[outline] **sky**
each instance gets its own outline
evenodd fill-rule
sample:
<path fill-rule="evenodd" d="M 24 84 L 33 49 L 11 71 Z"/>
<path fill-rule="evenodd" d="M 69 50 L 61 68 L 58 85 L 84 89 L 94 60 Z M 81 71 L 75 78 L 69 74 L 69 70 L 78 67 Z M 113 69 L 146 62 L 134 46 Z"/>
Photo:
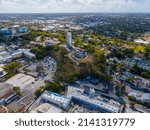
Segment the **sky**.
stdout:
<path fill-rule="evenodd" d="M 150 13 L 150 0 L 0 0 L 0 13 L 92 13 L 97 12 L 116 13 Z"/>

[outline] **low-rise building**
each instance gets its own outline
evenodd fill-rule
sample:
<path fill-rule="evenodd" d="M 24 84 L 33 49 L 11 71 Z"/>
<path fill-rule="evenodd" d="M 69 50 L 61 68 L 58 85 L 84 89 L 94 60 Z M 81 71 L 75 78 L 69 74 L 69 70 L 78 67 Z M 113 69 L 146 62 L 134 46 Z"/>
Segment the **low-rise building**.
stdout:
<path fill-rule="evenodd" d="M 0 51 L 0 56 L 4 56 L 8 54 L 8 52 L 6 51 Z"/>
<path fill-rule="evenodd" d="M 144 69 L 150 72 L 150 62 L 144 61 L 140 59 L 136 58 L 127 58 L 126 61 L 126 65 L 129 67 L 134 67 L 132 66 L 137 65 L 139 68 Z"/>
<path fill-rule="evenodd" d="M 6 55 L 2 57 L 0 57 L 0 63 L 8 63 L 12 61 L 12 57 L 9 53 L 8 55 Z"/>
<path fill-rule="evenodd" d="M 42 95 L 35 101 L 29 109 L 29 112 L 34 113 L 61 113 L 65 111 L 68 111 L 70 109 L 71 103 L 71 99 L 65 96 L 52 92 L 48 91 L 44 91 Z"/>
<path fill-rule="evenodd" d="M 82 88 L 68 86 L 67 92 L 66 95 L 68 96 L 64 96 L 53 92 L 45 91 L 43 93 L 32 105 L 29 109 L 29 112 L 36 113 L 54 113 L 69 112 L 74 112 L 74 109 L 73 111 L 71 110 L 76 108 L 73 108 L 77 106 L 78 105 L 88 110 L 86 111 L 96 112 L 100 112 L 107 113 L 105 112 L 114 113 L 121 113 L 123 110 L 124 106 L 120 103 L 112 98 L 106 98 L 105 96 L 103 97 L 97 94 L 98 93 L 94 90 L 96 89 L 90 89 L 90 91 L 88 92 Z"/>
<path fill-rule="evenodd" d="M 51 38 L 50 40 L 46 40 L 45 42 L 45 46 L 53 46 L 55 44 L 55 40 L 54 42 Z"/>
<path fill-rule="evenodd" d="M 22 57 L 23 54 L 22 51 L 17 51 L 11 54 L 12 58 L 14 58 L 14 59 Z"/>
<path fill-rule="evenodd" d="M 8 28 L 3 28 L 1 29 L 0 30 L 0 34 L 7 35 L 12 35 L 12 30 Z"/>
<path fill-rule="evenodd" d="M 34 59 L 36 57 L 35 54 L 32 53 L 28 51 L 24 51 L 23 53 L 26 57 L 30 59 Z"/>
<path fill-rule="evenodd" d="M 60 95 L 56 93 L 45 91 L 42 95 L 41 100 L 44 102 L 48 102 L 57 106 L 65 110 L 68 110 L 70 106 L 71 100 L 69 98 L 62 95 Z"/>
<path fill-rule="evenodd" d="M 140 87 L 143 88 L 150 88 L 150 79 L 146 79 L 141 77 L 135 76 L 134 80 L 133 81 L 135 85 Z"/>
<path fill-rule="evenodd" d="M 80 59 L 84 59 L 86 56 L 87 55 L 85 51 L 79 50 L 78 49 L 75 53 L 75 57 Z"/>
<path fill-rule="evenodd" d="M 18 28 L 17 32 L 20 33 L 27 33 L 28 31 L 27 27 L 21 27 L 19 28 Z"/>
<path fill-rule="evenodd" d="M 18 98 L 17 94 L 13 92 L 9 91 L 11 92 L 6 93 L 3 97 L 0 98 L 0 105 L 7 105 Z"/>
<path fill-rule="evenodd" d="M 16 75 L 7 80 L 6 83 L 13 86 L 17 86 L 20 87 L 21 90 L 27 88 L 25 87 L 29 87 L 29 85 L 31 85 L 35 80 L 35 78 L 31 76 L 20 73 Z"/>
<path fill-rule="evenodd" d="M 21 58 L 23 55 L 22 51 L 17 51 L 10 54 L 9 52 L 3 51 L 4 52 L 0 52 L 0 63 L 8 63 L 12 61 L 13 61 L 13 59 Z"/>
<path fill-rule="evenodd" d="M 145 93 L 138 91 L 134 91 L 136 90 L 132 91 L 127 95 L 134 97 L 137 101 L 141 101 L 146 103 L 150 103 L 150 93 Z"/>
<path fill-rule="evenodd" d="M 91 110 L 105 113 L 109 112 L 110 113 L 121 113 L 123 109 L 123 106 L 118 102 L 112 99 L 110 99 L 104 98 L 96 94 L 95 90 L 94 89 L 90 89 L 90 91 L 88 93 L 81 88 L 74 87 L 68 86 L 67 96 L 72 99 L 72 101 L 76 104 L 78 104 L 87 108 Z"/>

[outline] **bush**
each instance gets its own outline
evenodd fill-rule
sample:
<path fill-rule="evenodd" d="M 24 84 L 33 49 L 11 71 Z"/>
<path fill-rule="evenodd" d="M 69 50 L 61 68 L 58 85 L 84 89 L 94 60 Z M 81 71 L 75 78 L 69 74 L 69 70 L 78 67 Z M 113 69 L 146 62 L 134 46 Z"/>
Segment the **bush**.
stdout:
<path fill-rule="evenodd" d="M 134 107 L 135 106 L 135 102 L 132 101 L 129 103 L 131 107 Z"/>
<path fill-rule="evenodd" d="M 50 82 L 45 84 L 45 89 L 49 91 L 50 91 L 61 94 L 62 93 L 65 91 L 65 86 L 60 85 L 62 84 Z"/>
<path fill-rule="evenodd" d="M 131 101 L 135 101 L 135 97 L 131 96 L 128 96 L 128 100 Z"/>
<path fill-rule="evenodd" d="M 21 87 L 13 87 L 13 91 L 19 96 L 23 95 L 22 94 L 20 88 Z"/>
<path fill-rule="evenodd" d="M 20 66 L 21 65 L 17 62 L 12 62 L 8 64 L 5 66 L 6 71 L 9 72 L 13 72 L 13 73 L 17 72 Z"/>
<path fill-rule="evenodd" d="M 45 86 L 41 86 L 41 87 L 37 89 L 34 93 L 37 97 L 39 97 L 45 89 Z"/>

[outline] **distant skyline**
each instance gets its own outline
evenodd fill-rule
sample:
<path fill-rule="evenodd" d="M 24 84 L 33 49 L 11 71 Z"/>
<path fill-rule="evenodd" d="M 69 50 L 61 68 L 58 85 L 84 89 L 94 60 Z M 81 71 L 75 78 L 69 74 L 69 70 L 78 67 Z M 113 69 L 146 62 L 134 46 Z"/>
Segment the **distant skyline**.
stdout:
<path fill-rule="evenodd" d="M 150 0 L 0 0 L 0 13 L 93 13 L 99 13 L 123 13 L 150 13 Z"/>

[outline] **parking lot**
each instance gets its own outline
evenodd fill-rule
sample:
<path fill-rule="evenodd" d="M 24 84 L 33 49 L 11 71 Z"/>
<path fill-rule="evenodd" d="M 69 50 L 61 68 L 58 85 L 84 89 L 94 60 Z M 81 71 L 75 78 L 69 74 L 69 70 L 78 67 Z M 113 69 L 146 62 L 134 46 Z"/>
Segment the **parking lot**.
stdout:
<path fill-rule="evenodd" d="M 36 80 L 42 80 L 46 81 L 44 80 L 53 81 L 54 79 L 53 80 L 54 74 L 56 71 L 57 66 L 55 60 L 51 57 L 46 57 L 42 60 L 37 62 L 31 62 L 30 65 L 25 69 L 29 70 L 28 74 L 35 76 L 36 76 Z M 37 68 L 37 64 L 38 65 L 42 66 L 43 70 L 41 74 L 41 72 L 38 72 Z"/>

